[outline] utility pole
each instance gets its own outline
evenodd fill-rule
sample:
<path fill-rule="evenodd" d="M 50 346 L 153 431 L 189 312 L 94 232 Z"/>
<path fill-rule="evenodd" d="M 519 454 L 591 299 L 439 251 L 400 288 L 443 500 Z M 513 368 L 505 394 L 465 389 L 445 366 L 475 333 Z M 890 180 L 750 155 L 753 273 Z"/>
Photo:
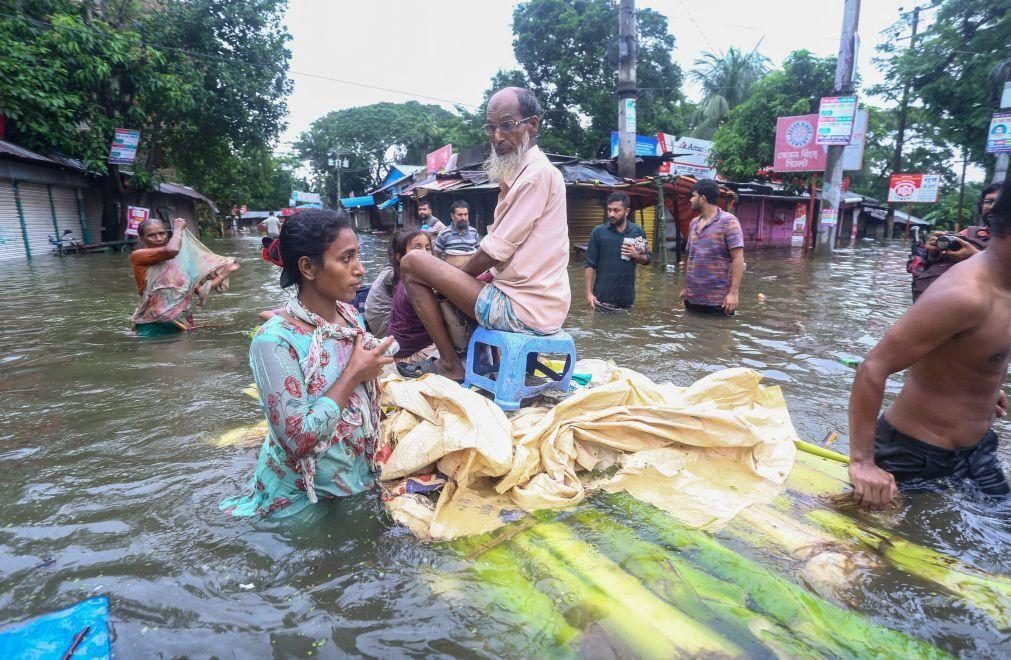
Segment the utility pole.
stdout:
<path fill-rule="evenodd" d="M 895 149 L 892 162 L 892 173 L 901 173 L 902 159 L 902 152 L 904 145 L 904 138 L 907 122 L 908 102 L 911 86 L 911 80 L 907 80 L 903 89 L 902 99 L 900 104 Z M 920 7 L 915 7 L 912 12 L 912 26 L 909 49 L 911 51 L 915 48 L 919 19 Z"/>
<path fill-rule="evenodd" d="M 838 217 L 841 199 L 841 189 L 843 174 L 843 156 L 845 145 L 829 145 L 826 150 L 827 154 L 822 196 L 822 215 L 831 210 L 836 214 L 835 223 L 823 225 L 819 221 L 815 250 L 815 254 L 830 254 L 835 246 L 836 230 L 842 219 Z M 849 96 L 854 93 L 855 45 L 860 8 L 860 0 L 845 0 L 842 30 L 838 57 L 834 92 L 836 96 Z"/>
<path fill-rule="evenodd" d="M 1008 83 L 1011 82 L 1011 65 L 1005 64 L 1005 76 L 1001 80 L 999 76 L 997 82 L 998 88 L 996 91 L 998 99 L 998 105 L 1001 111 L 1011 110 L 1011 92 L 1007 92 L 1005 88 Z M 998 153 L 996 156 L 994 176 L 991 183 L 1000 183 L 1007 177 L 1009 166 L 1009 153 Z"/>
<path fill-rule="evenodd" d="M 637 42 L 634 0 L 621 0 L 619 12 L 618 69 L 618 82 L 617 93 L 619 101 L 618 124 L 618 134 L 619 138 L 618 169 L 619 176 L 630 179 L 635 178 L 636 116 L 636 98 L 637 92 L 636 75 Z"/>
<path fill-rule="evenodd" d="M 338 209 L 342 207 L 341 201 L 342 197 L 342 187 L 341 178 L 342 162 L 341 147 L 337 144 L 335 151 L 332 155 L 333 157 L 327 163 L 336 167 L 337 189 L 337 207 Z"/>

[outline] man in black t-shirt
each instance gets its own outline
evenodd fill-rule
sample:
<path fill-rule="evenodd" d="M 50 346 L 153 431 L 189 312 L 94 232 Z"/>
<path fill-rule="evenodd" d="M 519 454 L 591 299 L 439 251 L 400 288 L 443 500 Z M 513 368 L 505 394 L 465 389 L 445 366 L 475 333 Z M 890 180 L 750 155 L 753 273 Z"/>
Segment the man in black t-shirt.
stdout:
<path fill-rule="evenodd" d="M 630 198 L 623 192 L 613 192 L 607 199 L 607 222 L 595 227 L 591 235 L 587 250 L 584 275 L 586 299 L 591 308 L 604 308 L 608 307 L 629 308 L 633 304 L 635 296 L 635 269 L 637 264 L 648 265 L 652 259 L 643 228 L 627 219 L 630 209 Z"/>

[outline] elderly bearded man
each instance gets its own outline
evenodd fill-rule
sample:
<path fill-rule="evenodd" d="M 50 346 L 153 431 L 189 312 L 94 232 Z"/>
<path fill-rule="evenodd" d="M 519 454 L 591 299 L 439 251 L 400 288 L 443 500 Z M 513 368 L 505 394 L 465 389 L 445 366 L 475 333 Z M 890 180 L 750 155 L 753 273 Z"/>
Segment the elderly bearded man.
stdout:
<path fill-rule="evenodd" d="M 493 148 L 485 167 L 491 180 L 501 185 L 493 223 L 475 253 L 458 269 L 421 250 L 408 253 L 401 262 L 401 273 L 413 306 L 440 353 L 431 370 L 454 380 L 463 380 L 465 369 L 450 340 L 433 288 L 484 327 L 515 333 L 552 334 L 558 331 L 566 318 L 571 299 L 567 269 L 569 253 L 564 182 L 560 173 L 535 144 L 542 111 L 533 93 L 526 89 L 511 87 L 496 92 L 488 102 L 486 132 Z"/>

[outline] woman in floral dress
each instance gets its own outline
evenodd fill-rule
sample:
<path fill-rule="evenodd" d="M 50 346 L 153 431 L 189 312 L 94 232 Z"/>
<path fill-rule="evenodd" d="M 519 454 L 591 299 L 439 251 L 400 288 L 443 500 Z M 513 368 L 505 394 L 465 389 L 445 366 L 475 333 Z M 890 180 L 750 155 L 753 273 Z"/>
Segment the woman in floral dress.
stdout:
<path fill-rule="evenodd" d="M 353 495 L 373 486 L 370 464 L 379 427 L 379 374 L 392 358 L 384 356 L 393 338 L 380 342 L 365 331 L 357 313 L 351 305 L 365 272 L 358 255 L 358 240 L 345 213 L 325 210 L 304 210 L 291 217 L 281 229 L 279 244 L 282 264 L 281 288 L 296 287 L 297 292 L 282 312 L 261 325 L 250 346 L 250 364 L 270 430 L 260 451 L 249 493 L 222 501 L 221 508 L 235 516 L 274 515 L 278 517 L 296 514 L 322 499 Z"/>

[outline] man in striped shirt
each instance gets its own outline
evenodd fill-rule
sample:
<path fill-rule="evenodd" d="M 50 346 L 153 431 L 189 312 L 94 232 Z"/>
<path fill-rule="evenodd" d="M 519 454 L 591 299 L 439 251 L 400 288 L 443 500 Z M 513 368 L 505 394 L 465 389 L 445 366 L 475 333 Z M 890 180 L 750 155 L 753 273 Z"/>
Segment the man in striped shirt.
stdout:
<path fill-rule="evenodd" d="M 448 254 L 459 255 L 470 254 L 477 250 L 480 240 L 477 230 L 469 225 L 469 205 L 464 201 L 460 200 L 453 203 L 451 207 L 451 225 L 439 233 L 434 245 L 434 251 L 437 256 L 444 257 Z"/>

